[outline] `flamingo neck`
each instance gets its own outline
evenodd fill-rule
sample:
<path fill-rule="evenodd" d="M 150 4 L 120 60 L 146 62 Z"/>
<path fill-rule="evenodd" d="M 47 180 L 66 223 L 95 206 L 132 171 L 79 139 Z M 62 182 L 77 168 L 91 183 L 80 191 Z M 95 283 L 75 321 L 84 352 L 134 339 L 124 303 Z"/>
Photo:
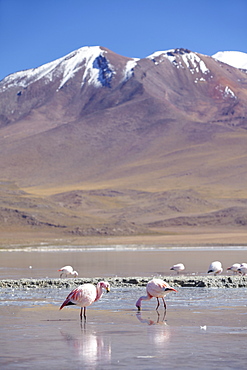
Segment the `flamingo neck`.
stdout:
<path fill-rule="evenodd" d="M 141 306 L 141 301 L 144 300 L 149 300 L 153 297 L 149 295 L 146 296 L 144 296 L 140 297 L 136 303 L 136 306 L 139 307 Z"/>
<path fill-rule="evenodd" d="M 96 287 L 96 292 L 97 292 L 95 301 L 99 300 L 103 294 L 103 289 L 101 285 L 101 283 L 98 283 Z"/>

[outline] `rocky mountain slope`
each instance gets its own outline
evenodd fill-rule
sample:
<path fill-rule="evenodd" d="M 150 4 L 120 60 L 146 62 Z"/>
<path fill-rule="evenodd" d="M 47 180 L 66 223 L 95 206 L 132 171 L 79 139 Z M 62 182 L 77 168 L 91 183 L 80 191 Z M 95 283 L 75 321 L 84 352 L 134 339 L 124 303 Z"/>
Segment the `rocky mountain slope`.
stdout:
<path fill-rule="evenodd" d="M 233 67 L 214 58 L 182 49 L 157 52 L 143 59 L 125 58 L 103 47 L 85 47 L 55 61 L 34 69 L 15 73 L 0 81 L 0 219 L 2 228 L 29 230 L 41 229 L 73 235 L 110 234 L 130 234 L 150 232 L 163 232 L 170 227 L 218 226 L 243 227 L 247 224 L 246 192 L 247 172 L 246 156 L 247 140 L 247 75 L 246 70 Z"/>

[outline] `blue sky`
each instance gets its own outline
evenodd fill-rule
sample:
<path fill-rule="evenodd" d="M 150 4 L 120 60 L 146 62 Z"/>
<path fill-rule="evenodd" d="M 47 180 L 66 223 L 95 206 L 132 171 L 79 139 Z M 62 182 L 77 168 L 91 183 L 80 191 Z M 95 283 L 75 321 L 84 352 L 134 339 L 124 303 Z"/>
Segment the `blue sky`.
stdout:
<path fill-rule="evenodd" d="M 247 44 L 246 40 L 247 30 L 247 0 L 104 0 L 0 0 L 0 50 L 1 54 L 0 73 L 0 79 L 11 73 L 25 69 L 34 68 L 63 56 L 81 47 L 98 45 L 106 47 L 123 56 L 143 58 L 158 50 L 166 50 L 179 47 L 183 47 L 202 54 L 211 55 L 219 51 L 241 51 L 247 53 Z"/>

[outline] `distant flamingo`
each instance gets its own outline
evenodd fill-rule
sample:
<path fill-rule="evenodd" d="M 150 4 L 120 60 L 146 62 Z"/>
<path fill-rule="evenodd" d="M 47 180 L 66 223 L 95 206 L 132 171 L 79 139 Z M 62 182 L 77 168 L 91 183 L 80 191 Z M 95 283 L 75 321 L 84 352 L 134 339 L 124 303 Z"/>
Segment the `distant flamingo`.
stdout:
<path fill-rule="evenodd" d="M 170 292 L 173 291 L 177 292 L 174 288 L 170 287 L 169 284 L 164 281 L 160 279 L 155 279 L 156 278 L 153 279 L 147 283 L 146 289 L 147 293 L 147 296 L 144 296 L 140 297 L 136 303 L 136 307 L 137 307 L 139 312 L 141 309 L 141 304 L 142 300 L 149 300 L 153 298 L 153 297 L 157 298 L 157 305 L 156 309 L 157 311 L 160 304 L 159 299 L 160 298 L 162 298 L 164 306 L 165 311 L 166 309 L 166 304 L 164 298 L 165 295 Z"/>
<path fill-rule="evenodd" d="M 239 272 L 243 275 L 246 275 L 247 273 L 247 263 L 242 263 L 239 268 L 238 271 Z"/>
<path fill-rule="evenodd" d="M 209 273 L 213 272 L 215 277 L 217 274 L 221 274 L 223 270 L 221 262 L 217 261 L 215 261 L 211 263 L 209 267 L 208 272 Z"/>
<path fill-rule="evenodd" d="M 62 271 L 60 275 L 60 279 L 64 274 L 67 278 L 68 275 L 77 276 L 78 276 L 78 272 L 73 270 L 73 267 L 71 266 L 65 266 L 63 267 L 57 271 Z"/>
<path fill-rule="evenodd" d="M 89 283 L 85 284 L 79 286 L 73 290 L 71 292 L 63 303 L 60 308 L 60 311 L 64 306 L 73 305 L 77 305 L 81 307 L 80 313 L 80 317 L 82 321 L 82 315 L 83 309 L 84 307 L 84 319 L 86 322 L 86 307 L 91 305 L 94 302 L 98 301 L 101 297 L 103 293 L 103 287 L 108 292 L 110 291 L 110 287 L 109 283 L 104 281 L 97 282 L 97 286 L 94 285 Z"/>
<path fill-rule="evenodd" d="M 240 263 L 234 263 L 232 266 L 227 268 L 227 270 L 230 270 L 234 273 L 232 274 L 237 274 L 238 272 L 239 267 L 240 269 Z"/>
<path fill-rule="evenodd" d="M 177 271 L 177 275 L 178 274 L 182 271 L 186 269 L 185 268 L 184 264 L 180 263 L 174 265 L 169 269 L 172 270 Z"/>

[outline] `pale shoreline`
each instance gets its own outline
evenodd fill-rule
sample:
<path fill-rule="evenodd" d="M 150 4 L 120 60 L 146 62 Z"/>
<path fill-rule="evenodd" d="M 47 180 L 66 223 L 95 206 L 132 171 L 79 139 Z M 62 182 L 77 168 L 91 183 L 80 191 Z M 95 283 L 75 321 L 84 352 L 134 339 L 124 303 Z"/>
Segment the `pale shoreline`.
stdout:
<path fill-rule="evenodd" d="M 95 284 L 101 280 L 106 280 L 114 287 L 139 286 L 146 286 L 147 282 L 153 278 L 151 277 L 111 277 L 105 278 L 95 278 L 91 279 L 79 278 L 69 278 L 63 279 L 59 278 L 53 279 L 49 278 L 43 279 L 6 279 L 0 280 L 0 288 L 25 289 L 48 288 L 65 288 L 72 289 L 77 286 L 86 283 L 91 283 Z M 173 276 L 175 277 L 167 276 L 159 277 L 174 287 L 188 287 L 219 288 L 247 288 L 247 276 L 226 276 Z"/>
<path fill-rule="evenodd" d="M 15 233 L 11 236 L 7 233 L 2 233 L 0 240 L 0 250 L 2 254 L 2 274 L 0 282 L 0 288 L 28 289 L 33 288 L 70 288 L 88 281 L 95 283 L 99 280 L 108 280 L 112 286 L 145 286 L 148 280 L 157 274 L 172 285 L 179 287 L 199 287 L 234 288 L 247 287 L 247 276 L 229 275 L 212 276 L 203 274 L 213 260 L 221 260 L 225 269 L 233 263 L 245 261 L 246 257 L 247 233 L 229 229 L 228 231 L 222 230 L 212 231 L 204 229 L 170 229 L 166 234 L 110 237 L 59 238 L 55 239 L 43 234 L 38 234 L 34 237 L 29 234 Z M 60 279 L 56 278 L 57 269 L 66 264 L 70 264 L 85 278 L 69 279 Z M 183 275 L 168 276 L 169 267 L 177 262 L 184 262 L 187 272 Z M 35 254 L 39 251 L 42 255 L 42 259 Z M 19 252 L 18 259 L 15 255 L 14 251 Z M 102 278 L 92 278 L 92 276 L 101 276 Z M 106 267 L 102 262 L 103 255 Z M 21 268 L 20 272 L 15 268 Z M 66 248 L 70 249 L 66 253 Z M 151 253 L 152 248 L 155 253 Z"/>
<path fill-rule="evenodd" d="M 231 245 L 235 246 L 239 245 L 243 246 L 247 246 L 247 231 L 236 228 L 228 227 L 230 228 L 218 228 L 186 227 L 178 227 L 176 228 L 168 228 L 165 230 L 160 230 L 153 234 L 128 235 L 124 236 L 100 236 L 68 237 L 63 234 L 55 234 L 40 232 L 20 232 L 15 230 L 9 231 L 1 230 L 0 243 L 0 248 L 12 248 L 26 246 L 52 245 L 56 246 L 67 245 L 83 245 L 89 247 L 93 245 L 129 245 L 133 244 L 138 245 L 159 245 L 182 246 L 210 246 L 219 245 L 227 247 Z"/>

